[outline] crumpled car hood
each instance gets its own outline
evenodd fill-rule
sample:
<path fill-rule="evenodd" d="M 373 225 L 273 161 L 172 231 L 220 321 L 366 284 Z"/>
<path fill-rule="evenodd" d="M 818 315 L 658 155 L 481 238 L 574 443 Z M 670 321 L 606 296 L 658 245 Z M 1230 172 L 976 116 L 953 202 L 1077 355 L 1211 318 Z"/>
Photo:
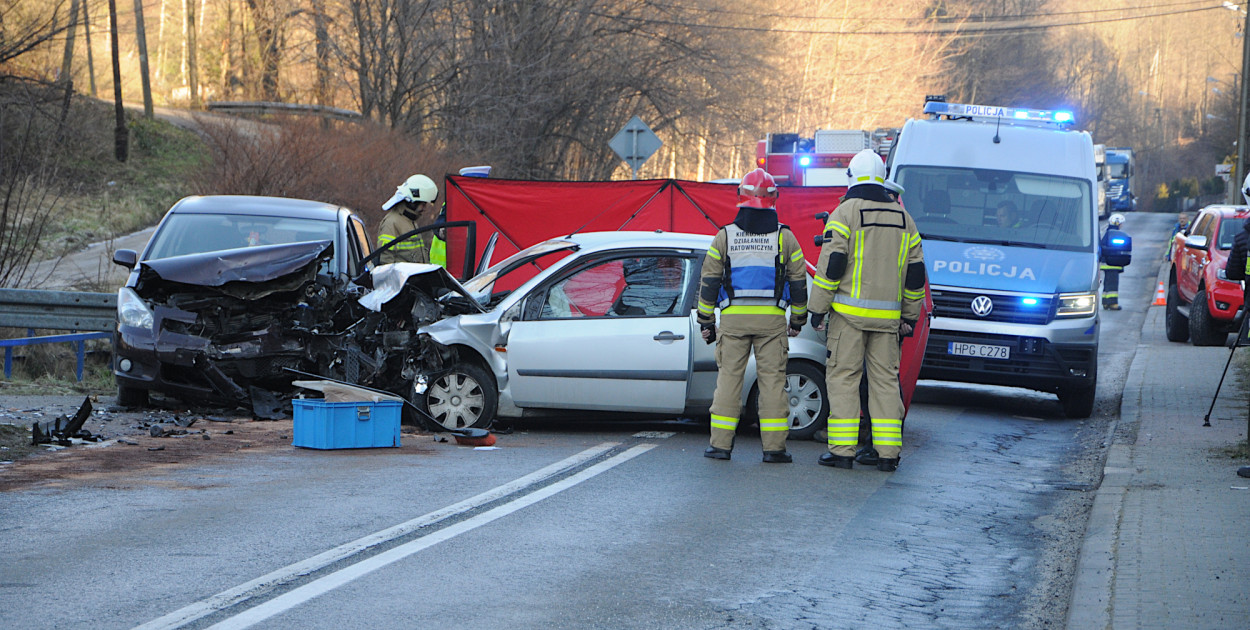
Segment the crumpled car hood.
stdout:
<path fill-rule="evenodd" d="M 312 278 L 323 261 L 330 259 L 333 254 L 333 241 L 326 240 L 223 250 L 140 262 L 135 290 L 143 297 L 150 297 L 162 288 L 171 289 L 170 283 L 200 287 L 214 287 L 222 293 L 237 297 L 254 299 L 280 291 L 289 290 Z M 272 282 L 281 279 L 290 281 Z"/>
<path fill-rule="evenodd" d="M 432 297 L 437 297 L 448 292 L 458 293 L 467 299 L 463 302 L 479 312 L 486 312 L 477 302 L 472 300 L 464 287 L 439 265 L 414 263 L 393 263 L 376 267 L 372 272 L 373 290 L 358 300 L 361 305 L 373 311 L 381 311 L 383 306 L 399 295 L 410 279 L 429 292 Z"/>

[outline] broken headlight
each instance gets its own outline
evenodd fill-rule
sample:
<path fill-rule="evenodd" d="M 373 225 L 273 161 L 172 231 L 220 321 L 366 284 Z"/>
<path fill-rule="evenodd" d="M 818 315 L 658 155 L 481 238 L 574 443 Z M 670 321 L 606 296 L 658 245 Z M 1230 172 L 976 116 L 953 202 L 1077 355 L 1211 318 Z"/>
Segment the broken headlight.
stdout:
<path fill-rule="evenodd" d="M 118 322 L 122 325 L 136 327 L 151 330 L 155 324 L 152 311 L 132 289 L 123 287 L 118 290 L 117 314 Z"/>

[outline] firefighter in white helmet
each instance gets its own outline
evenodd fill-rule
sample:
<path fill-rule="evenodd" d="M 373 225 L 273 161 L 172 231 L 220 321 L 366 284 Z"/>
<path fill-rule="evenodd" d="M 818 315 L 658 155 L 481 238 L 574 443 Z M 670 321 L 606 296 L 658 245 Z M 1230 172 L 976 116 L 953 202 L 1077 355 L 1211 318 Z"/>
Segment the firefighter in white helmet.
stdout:
<path fill-rule="evenodd" d="M 852 469 L 860 421 L 858 388 L 863 370 L 867 369 L 869 414 L 872 419 L 872 442 L 878 454 L 877 469 L 884 471 L 896 471 L 900 458 L 904 409 L 899 387 L 900 336 L 910 335 L 921 313 L 925 293 L 925 270 L 920 236 L 913 220 L 886 187 L 886 169 L 879 154 L 864 149 L 849 162 L 849 189 L 828 220 L 809 304 L 814 327 L 827 330 L 827 387 L 830 403 L 828 423 L 828 451 L 818 460 L 821 465 Z"/>
<path fill-rule="evenodd" d="M 704 457 L 729 460 L 741 413 L 741 399 L 745 368 L 754 349 L 757 370 L 759 423 L 764 463 L 790 463 L 792 459 L 785 446 L 790 424 L 788 401 L 785 394 L 788 336 L 796 336 L 807 321 L 807 297 L 805 259 L 797 239 L 788 227 L 779 223 L 775 207 L 778 190 L 774 178 L 761 168 L 746 174 L 740 183 L 738 211 L 734 222 L 721 228 L 712 241 L 702 267 L 697 317 L 705 343 L 717 342 L 718 377 L 710 413 L 711 417 L 710 442 Z M 719 306 L 721 314 L 718 332 L 714 309 Z M 787 322 L 786 307 L 791 309 Z"/>
<path fill-rule="evenodd" d="M 395 194 L 381 207 L 386 213 L 380 224 L 377 245 L 381 248 L 403 235 L 430 221 L 429 211 L 438 195 L 438 188 L 432 179 L 422 174 L 411 175 L 403 184 L 398 186 Z M 383 264 L 398 262 L 429 263 L 429 252 L 423 234 L 408 238 L 394 245 L 379 255 L 379 262 Z"/>
<path fill-rule="evenodd" d="M 1119 276 L 1123 270 L 1123 266 L 1111 265 L 1103 261 L 1099 266 L 1103 273 L 1103 282 L 1102 305 L 1105 310 L 1120 311 L 1121 307 L 1118 303 L 1118 286 Z M 1108 226 L 1101 238 L 1100 248 L 1107 248 L 1112 237 L 1124 233 L 1119 229 L 1123 226 L 1125 219 L 1121 213 L 1114 213 L 1108 219 Z"/>

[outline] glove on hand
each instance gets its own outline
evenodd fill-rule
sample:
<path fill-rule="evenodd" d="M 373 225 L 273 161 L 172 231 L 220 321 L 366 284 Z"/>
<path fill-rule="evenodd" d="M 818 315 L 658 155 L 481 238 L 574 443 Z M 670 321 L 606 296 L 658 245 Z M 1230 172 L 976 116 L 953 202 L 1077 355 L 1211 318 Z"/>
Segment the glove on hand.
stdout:
<path fill-rule="evenodd" d="M 715 324 L 709 323 L 700 324 L 701 330 L 701 334 L 706 344 L 714 343 L 716 339 L 716 328 Z"/>
<path fill-rule="evenodd" d="M 823 330 L 823 325 L 826 314 L 822 313 L 811 313 L 811 318 L 810 320 L 813 327 L 817 330 Z"/>

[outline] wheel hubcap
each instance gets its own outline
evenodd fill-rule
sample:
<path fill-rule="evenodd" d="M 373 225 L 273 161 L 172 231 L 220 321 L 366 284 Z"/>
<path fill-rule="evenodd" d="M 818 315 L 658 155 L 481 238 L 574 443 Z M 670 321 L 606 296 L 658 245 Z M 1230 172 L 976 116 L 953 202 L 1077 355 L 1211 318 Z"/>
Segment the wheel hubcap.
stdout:
<path fill-rule="evenodd" d="M 819 388 L 816 382 L 801 375 L 787 375 L 786 390 L 789 394 L 789 414 L 790 426 L 791 430 L 805 428 L 817 420 L 823 403 Z"/>
<path fill-rule="evenodd" d="M 481 385 L 474 379 L 463 373 L 453 372 L 438 379 L 432 384 L 427 395 L 428 407 L 431 414 L 443 427 L 457 429 L 470 427 L 481 418 L 485 407 L 485 396 Z"/>

